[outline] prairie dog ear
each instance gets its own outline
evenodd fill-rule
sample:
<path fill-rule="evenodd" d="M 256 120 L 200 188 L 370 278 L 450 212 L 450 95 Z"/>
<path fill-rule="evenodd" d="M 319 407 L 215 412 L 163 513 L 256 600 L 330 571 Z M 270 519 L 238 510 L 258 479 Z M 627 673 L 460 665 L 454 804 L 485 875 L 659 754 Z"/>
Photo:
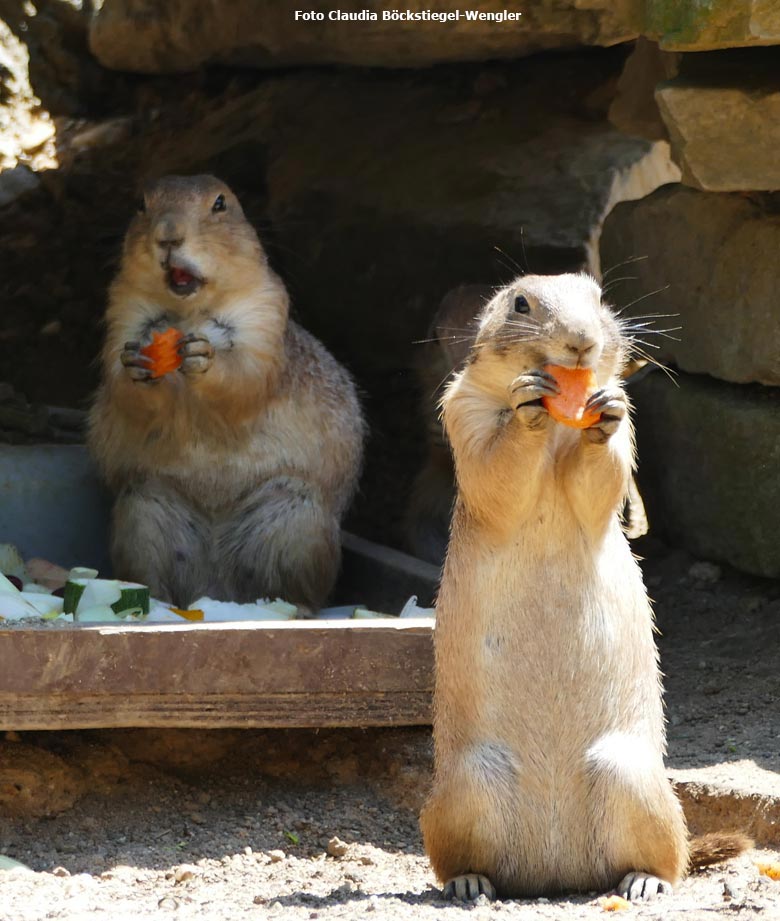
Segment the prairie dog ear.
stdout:
<path fill-rule="evenodd" d="M 496 289 L 487 285 L 461 285 L 447 293 L 442 300 L 433 319 L 430 329 L 430 337 L 435 337 L 452 369 L 457 370 L 463 365 L 472 347 L 478 331 L 478 319 L 485 305 L 494 295 Z"/>

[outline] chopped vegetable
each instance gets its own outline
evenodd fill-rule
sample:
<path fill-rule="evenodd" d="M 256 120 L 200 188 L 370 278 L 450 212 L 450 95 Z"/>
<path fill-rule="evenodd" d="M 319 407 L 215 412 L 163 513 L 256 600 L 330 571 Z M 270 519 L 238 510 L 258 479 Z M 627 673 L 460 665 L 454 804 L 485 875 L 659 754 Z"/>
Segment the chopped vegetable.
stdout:
<path fill-rule="evenodd" d="M 147 346 L 141 349 L 141 354 L 150 359 L 149 365 L 154 380 L 178 369 L 182 363 L 182 357 L 178 351 L 183 337 L 182 332 L 174 328 L 169 328 L 162 332 L 154 332 L 152 336 L 152 342 Z"/>
<path fill-rule="evenodd" d="M 47 617 L 52 614 L 56 617 L 63 613 L 63 599 L 47 593 L 23 591 L 20 596 L 41 615 Z"/>
<path fill-rule="evenodd" d="M 205 617 L 203 610 L 191 609 L 182 609 L 171 606 L 170 605 L 169 610 L 181 617 L 189 621 L 196 622 L 202 621 Z"/>
<path fill-rule="evenodd" d="M 602 910 L 610 912 L 625 910 L 629 908 L 631 903 L 627 900 L 617 894 L 601 898 L 599 901 Z"/>
<path fill-rule="evenodd" d="M 72 578 L 65 584 L 63 611 L 67 614 L 74 614 L 74 620 L 80 620 L 82 611 L 98 606 L 109 605 L 116 615 L 138 607 L 145 616 L 149 613 L 150 593 L 148 587 L 136 583 L 90 578 Z"/>
<path fill-rule="evenodd" d="M 86 567 L 73 567 L 64 581 L 66 582 L 70 580 L 81 579 L 96 579 L 98 576 L 98 570 Z"/>
<path fill-rule="evenodd" d="M 48 595 L 51 591 L 46 587 L 33 582 L 29 583 L 23 584 L 22 588 L 22 592 L 31 594 L 35 593 Z"/>
<path fill-rule="evenodd" d="M 585 412 L 586 403 L 597 387 L 596 377 L 592 370 L 581 368 L 570 368 L 554 365 L 548 365 L 543 369 L 555 378 L 560 388 L 560 393 L 555 396 L 542 396 L 542 403 L 554 420 L 568 426 L 581 429 L 590 427 L 599 421 L 600 413 Z"/>
<path fill-rule="evenodd" d="M 760 874 L 776 881 L 780 881 L 780 862 L 758 862 L 756 866 Z"/>
<path fill-rule="evenodd" d="M 20 592 L 14 591 L 13 595 L 9 592 L 0 594 L 0 615 L 6 620 L 19 620 L 27 618 L 39 618 L 41 612 L 24 598 Z"/>
<path fill-rule="evenodd" d="M 24 581 L 27 577 L 24 561 L 16 547 L 11 544 L 0 544 L 0 572 L 10 576 L 14 576 Z"/>
<path fill-rule="evenodd" d="M 391 618 L 395 615 L 372 611 L 364 607 L 356 607 L 352 615 L 352 619 L 368 619 L 387 618 Z"/>
<path fill-rule="evenodd" d="M 425 608 L 419 607 L 417 603 L 418 599 L 417 596 L 411 596 L 407 601 L 398 616 L 402 618 L 421 617 L 435 617 L 435 608 Z"/>
<path fill-rule="evenodd" d="M 0 582 L 0 592 L 7 591 L 21 591 L 23 586 L 22 580 L 12 574 L 7 576 L 2 576 L 2 582 Z"/>
<path fill-rule="evenodd" d="M 204 620 L 209 622 L 276 620 L 281 621 L 294 619 L 297 613 L 297 607 L 279 599 L 272 602 L 266 599 L 260 599 L 255 603 L 243 603 L 220 601 L 204 596 L 193 602 L 191 609 L 203 611 Z"/>
<path fill-rule="evenodd" d="M 69 577 L 68 570 L 46 560 L 38 558 L 34 558 L 26 561 L 26 569 L 28 577 L 36 583 L 46 586 L 49 591 L 57 588 L 63 586 Z"/>

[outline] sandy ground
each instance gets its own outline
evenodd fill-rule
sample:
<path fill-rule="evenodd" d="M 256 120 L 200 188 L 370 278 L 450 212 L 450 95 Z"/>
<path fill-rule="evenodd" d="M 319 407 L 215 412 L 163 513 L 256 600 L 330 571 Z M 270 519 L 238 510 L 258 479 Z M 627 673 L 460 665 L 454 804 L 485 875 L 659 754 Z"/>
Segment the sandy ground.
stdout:
<path fill-rule="evenodd" d="M 444 921 L 462 918 L 572 919 L 606 917 L 598 892 L 572 898 L 463 905 L 443 903 L 423 852 L 416 817 L 430 777 L 430 737 L 426 728 L 360 732 L 177 732 L 131 731 L 11 735 L 3 751 L 45 748 L 56 763 L 81 773 L 84 783 L 74 807 L 51 817 L 0 818 L 0 852 L 26 864 L 31 870 L 0 871 L 0 921 L 44 919 L 204 918 L 357 919 L 435 918 Z M 644 547 L 655 554 L 646 565 L 647 582 L 656 598 L 670 722 L 670 766 L 675 772 L 710 771 L 728 783 L 763 792 L 767 803 L 780 803 L 780 726 L 776 628 L 780 611 L 780 586 L 698 565 L 684 555 Z M 715 917 L 780 919 L 780 883 L 759 875 L 754 862 L 779 858 L 780 829 L 767 814 L 759 827 L 762 849 L 688 878 L 674 895 L 625 910 L 626 917 L 712 921 Z M 726 795 L 712 814 L 692 813 L 701 830 L 745 820 Z M 59 781 L 55 771 L 43 785 L 53 790 Z"/>

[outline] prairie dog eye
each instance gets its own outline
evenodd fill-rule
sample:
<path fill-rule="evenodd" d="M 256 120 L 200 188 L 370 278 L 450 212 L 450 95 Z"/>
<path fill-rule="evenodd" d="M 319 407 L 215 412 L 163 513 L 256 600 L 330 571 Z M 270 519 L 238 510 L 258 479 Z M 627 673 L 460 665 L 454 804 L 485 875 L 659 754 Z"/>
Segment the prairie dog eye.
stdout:
<path fill-rule="evenodd" d="M 143 196 L 139 196 L 135 203 L 136 213 L 142 214 L 146 212 L 146 204 L 145 200 Z"/>
<path fill-rule="evenodd" d="M 213 204 L 211 209 L 213 213 L 224 212 L 226 209 L 226 203 L 225 196 L 220 193 L 216 198 Z"/>
<path fill-rule="evenodd" d="M 530 305 L 526 297 L 522 295 L 515 296 L 514 307 L 515 312 L 526 314 L 530 312 Z"/>

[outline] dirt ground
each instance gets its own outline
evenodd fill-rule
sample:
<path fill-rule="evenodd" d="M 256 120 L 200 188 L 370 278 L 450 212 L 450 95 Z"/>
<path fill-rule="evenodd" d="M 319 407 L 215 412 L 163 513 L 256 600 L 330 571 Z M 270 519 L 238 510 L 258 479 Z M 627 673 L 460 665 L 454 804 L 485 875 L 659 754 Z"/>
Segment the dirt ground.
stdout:
<path fill-rule="evenodd" d="M 2 745 L 0 761 L 31 746 L 45 748 L 56 768 L 40 768 L 38 798 L 51 809 L 69 771 L 71 808 L 49 817 L 30 817 L 30 802 L 0 822 L 0 852 L 27 865 L 31 870 L 0 871 L 0 921 L 31 921 L 39 919 L 212 918 L 349 919 L 366 918 L 581 919 L 606 917 L 597 892 L 570 898 L 461 905 L 442 902 L 422 848 L 416 817 L 430 778 L 431 749 L 428 729 L 308 732 L 225 731 L 217 733 L 139 730 L 11 735 Z M 682 795 L 695 831 L 746 826 L 761 842 L 761 850 L 689 877 L 674 895 L 624 912 L 634 918 L 710 920 L 716 917 L 780 919 L 780 883 L 759 875 L 754 861 L 777 858 L 780 843 L 780 724 L 776 626 L 780 615 L 780 586 L 715 568 L 646 541 L 646 578 L 657 605 L 662 657 L 668 691 L 670 768 L 680 777 L 714 774 L 725 792 L 703 808 L 689 792 Z M 14 802 L 0 783 L 4 806 L 13 813 Z M 730 787 L 749 792 L 733 797 Z"/>

